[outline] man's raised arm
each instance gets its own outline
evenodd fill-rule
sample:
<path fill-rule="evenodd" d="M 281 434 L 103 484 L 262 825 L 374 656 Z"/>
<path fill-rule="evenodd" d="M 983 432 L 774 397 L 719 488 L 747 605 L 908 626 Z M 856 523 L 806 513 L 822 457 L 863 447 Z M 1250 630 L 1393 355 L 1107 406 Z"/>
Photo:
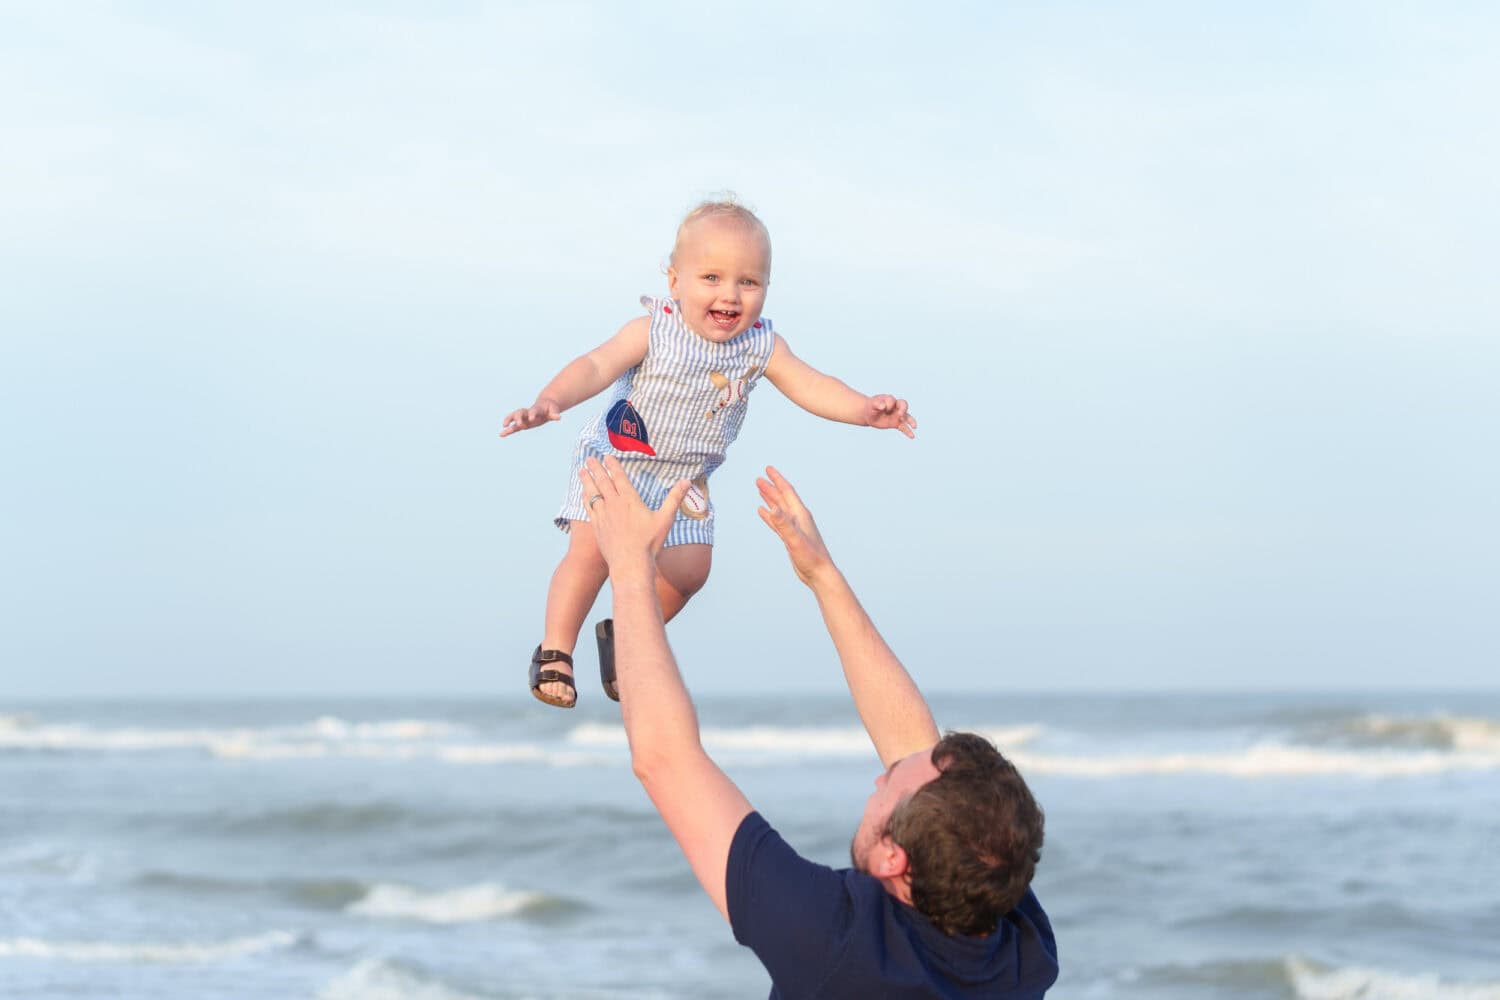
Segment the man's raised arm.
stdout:
<path fill-rule="evenodd" d="M 726 880 L 728 853 L 735 833 L 752 808 L 748 800 L 703 750 L 696 714 L 668 643 L 655 585 L 657 555 L 688 485 L 685 481 L 678 483 L 655 513 L 646 507 L 613 456 L 601 463 L 590 457 L 581 477 L 599 550 L 609 566 L 615 627 L 615 656 L 622 714 L 635 772 L 714 905 L 728 919 Z"/>
<path fill-rule="evenodd" d="M 767 477 L 756 480 L 765 507 L 759 508 L 760 517 L 783 541 L 796 574 L 813 592 L 839 657 L 854 704 L 883 764 L 887 766 L 914 752 L 935 745 L 940 735 L 927 703 L 909 674 L 887 645 L 833 561 L 811 515 L 790 483 L 775 468 L 767 467 Z"/>

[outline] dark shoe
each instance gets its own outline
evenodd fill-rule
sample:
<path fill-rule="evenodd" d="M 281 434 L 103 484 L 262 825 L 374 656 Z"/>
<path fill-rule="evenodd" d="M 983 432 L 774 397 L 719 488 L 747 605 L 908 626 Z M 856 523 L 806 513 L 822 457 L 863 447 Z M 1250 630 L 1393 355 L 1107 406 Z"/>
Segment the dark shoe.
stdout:
<path fill-rule="evenodd" d="M 601 681 L 606 695 L 616 702 L 620 701 L 614 659 L 613 619 L 606 619 L 597 623 L 595 631 L 598 645 Z"/>
<path fill-rule="evenodd" d="M 543 669 L 542 665 L 549 662 L 562 661 L 572 668 L 573 662 L 571 655 L 557 650 L 543 650 L 539 644 L 533 655 L 530 666 L 529 677 L 531 692 L 537 699 L 549 705 L 562 708 L 573 708 L 577 699 L 576 689 L 572 676 L 555 669 Z M 565 684 L 573 696 L 570 701 L 560 697 L 546 695 L 540 689 L 541 684 L 556 682 Z"/>

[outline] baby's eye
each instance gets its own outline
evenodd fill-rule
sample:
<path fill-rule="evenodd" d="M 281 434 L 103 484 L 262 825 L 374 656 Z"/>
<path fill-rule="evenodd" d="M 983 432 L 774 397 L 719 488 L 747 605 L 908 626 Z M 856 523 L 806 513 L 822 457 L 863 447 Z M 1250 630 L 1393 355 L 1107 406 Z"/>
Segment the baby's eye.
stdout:
<path fill-rule="evenodd" d="M 760 283 L 754 279 L 746 278 L 741 280 L 741 285 L 748 287 L 757 287 Z"/>
<path fill-rule="evenodd" d="M 702 279 L 711 283 L 717 283 L 720 277 L 716 274 L 705 274 Z"/>

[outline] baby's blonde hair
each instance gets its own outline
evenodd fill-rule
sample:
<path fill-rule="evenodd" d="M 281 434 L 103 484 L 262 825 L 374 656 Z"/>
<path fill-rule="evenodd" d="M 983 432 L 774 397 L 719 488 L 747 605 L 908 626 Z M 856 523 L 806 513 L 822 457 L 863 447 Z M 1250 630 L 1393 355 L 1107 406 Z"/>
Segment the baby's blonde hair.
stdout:
<path fill-rule="evenodd" d="M 757 231 L 765 242 L 768 264 L 771 251 L 771 242 L 768 229 L 752 210 L 740 202 L 732 192 L 725 192 L 718 197 L 702 201 L 686 214 L 679 226 L 669 261 L 674 266 L 687 228 L 695 222 L 708 218 L 734 220 Z"/>

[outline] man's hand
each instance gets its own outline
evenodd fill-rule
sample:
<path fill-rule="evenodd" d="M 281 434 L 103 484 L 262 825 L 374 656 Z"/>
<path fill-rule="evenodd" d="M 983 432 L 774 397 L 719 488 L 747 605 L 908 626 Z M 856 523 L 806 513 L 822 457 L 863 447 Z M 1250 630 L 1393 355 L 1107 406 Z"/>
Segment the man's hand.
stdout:
<path fill-rule="evenodd" d="M 767 478 L 757 479 L 756 485 L 766 506 L 758 509 L 759 516 L 782 540 L 798 577 L 811 587 L 818 575 L 836 569 L 812 516 L 790 483 L 773 467 L 767 466 Z"/>
<path fill-rule="evenodd" d="M 797 576 L 812 589 L 840 660 L 855 706 L 883 764 L 888 766 L 915 751 L 935 744 L 939 736 L 929 708 L 907 671 L 887 645 L 832 560 L 811 515 L 791 485 L 776 469 L 767 467 L 768 478 L 756 481 L 765 507 L 759 509 L 760 517 L 782 539 Z"/>
<path fill-rule="evenodd" d="M 872 428 L 885 429 L 898 429 L 909 438 L 914 439 L 917 421 L 908 411 L 907 401 L 885 394 L 867 397 L 865 423 Z"/>
<path fill-rule="evenodd" d="M 646 565 L 654 575 L 654 561 L 663 544 L 690 483 L 684 479 L 675 483 L 658 511 L 651 511 L 641 499 L 617 459 L 608 455 L 602 463 L 596 458 L 589 457 L 580 473 L 580 479 L 598 547 L 612 574 Z"/>
<path fill-rule="evenodd" d="M 555 400 L 543 397 L 538 399 L 534 405 L 528 408 L 517 409 L 505 417 L 499 437 L 504 437 L 521 430 L 529 429 L 553 421 L 560 420 L 561 408 Z"/>

